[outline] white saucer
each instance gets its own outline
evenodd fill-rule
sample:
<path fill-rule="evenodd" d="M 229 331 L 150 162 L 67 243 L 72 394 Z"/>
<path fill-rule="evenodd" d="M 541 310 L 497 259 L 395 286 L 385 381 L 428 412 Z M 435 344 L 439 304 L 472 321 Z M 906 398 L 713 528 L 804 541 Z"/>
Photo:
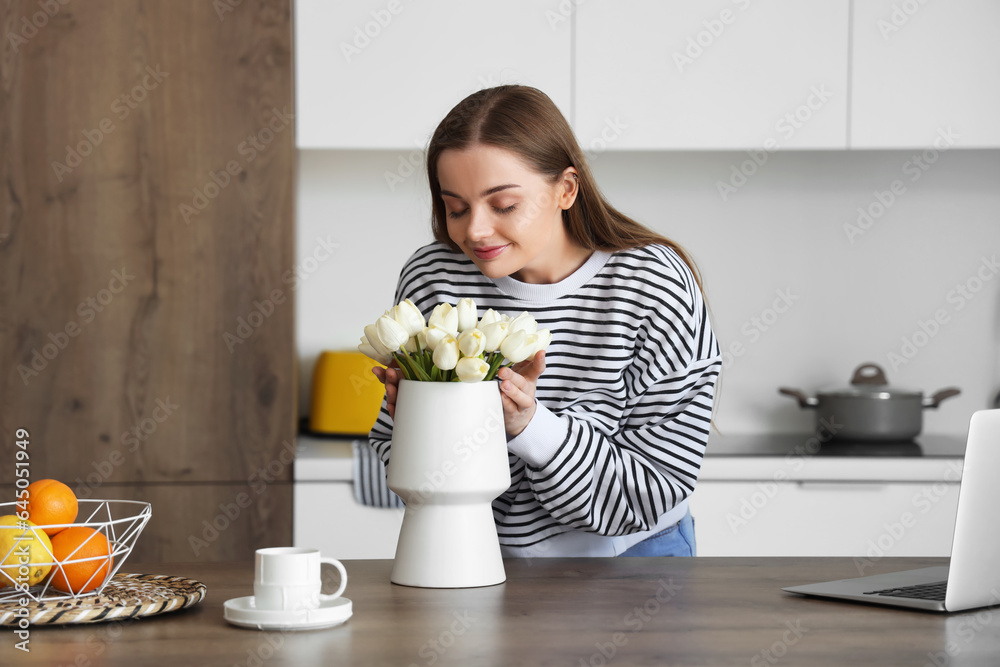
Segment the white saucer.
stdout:
<path fill-rule="evenodd" d="M 352 601 L 343 597 L 328 601 L 324 600 L 317 609 L 285 611 L 275 610 L 260 610 L 255 607 L 254 595 L 229 600 L 224 603 L 224 619 L 234 625 L 261 630 L 272 630 L 295 631 L 327 628 L 342 624 L 352 616 Z"/>

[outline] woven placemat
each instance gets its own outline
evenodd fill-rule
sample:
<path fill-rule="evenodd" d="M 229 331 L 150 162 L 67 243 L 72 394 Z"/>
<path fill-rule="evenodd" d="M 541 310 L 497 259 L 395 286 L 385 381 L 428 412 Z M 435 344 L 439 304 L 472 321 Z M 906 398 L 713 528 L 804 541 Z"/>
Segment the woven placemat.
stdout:
<path fill-rule="evenodd" d="M 33 601 L 29 600 L 27 606 L 30 625 L 82 624 L 157 615 L 188 607 L 198 603 L 206 596 L 207 588 L 203 583 L 182 577 L 159 575 L 118 573 L 109 581 L 101 593 L 73 599 Z M 23 616 L 16 613 L 22 608 L 17 601 L 0 602 L 0 626 L 16 625 Z"/>

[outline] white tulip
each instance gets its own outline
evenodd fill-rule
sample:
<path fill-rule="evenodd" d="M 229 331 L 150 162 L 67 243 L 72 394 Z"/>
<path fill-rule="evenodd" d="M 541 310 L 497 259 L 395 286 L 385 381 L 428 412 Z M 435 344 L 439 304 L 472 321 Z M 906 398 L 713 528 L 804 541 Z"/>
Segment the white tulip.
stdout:
<path fill-rule="evenodd" d="M 420 316 L 422 322 L 424 321 L 423 316 L 421 312 L 411 299 L 407 298 L 402 302 L 408 305 Z"/>
<path fill-rule="evenodd" d="M 391 309 L 391 313 L 392 318 L 406 329 L 409 336 L 414 336 L 424 328 L 425 324 L 424 318 L 421 312 L 416 307 L 410 299 L 406 299 L 395 306 Z"/>
<path fill-rule="evenodd" d="M 486 326 L 495 322 L 501 321 L 501 316 L 498 312 L 491 308 L 484 313 L 478 325 L 478 328 L 482 329 Z"/>
<path fill-rule="evenodd" d="M 426 327 L 423 333 L 426 341 L 426 348 L 434 351 L 441 340 L 446 337 L 453 334 L 447 330 L 431 324 L 430 326 Z"/>
<path fill-rule="evenodd" d="M 406 341 L 405 348 L 408 353 L 413 354 L 419 353 L 421 349 L 418 342 L 417 336 L 412 336 Z"/>
<path fill-rule="evenodd" d="M 454 336 L 449 334 L 438 343 L 433 353 L 433 364 L 442 370 L 450 370 L 455 368 L 459 359 L 459 349 L 457 341 Z"/>
<path fill-rule="evenodd" d="M 509 330 L 511 333 L 522 330 L 529 334 L 535 333 L 537 329 L 537 323 L 533 317 L 526 311 L 524 311 L 510 322 L 510 326 Z"/>
<path fill-rule="evenodd" d="M 500 350 L 505 358 L 514 363 L 518 363 L 532 357 L 538 349 L 538 336 L 533 333 L 526 333 L 523 329 L 508 335 L 501 344 Z"/>
<path fill-rule="evenodd" d="M 497 350 L 503 341 L 508 336 L 509 323 L 505 321 L 499 320 L 492 323 L 485 325 L 482 330 L 485 336 L 485 341 L 484 350 L 487 352 L 493 352 Z"/>
<path fill-rule="evenodd" d="M 370 324 L 365 327 L 365 336 L 363 336 L 363 342 L 366 342 L 373 347 L 380 356 L 391 357 L 393 350 L 386 347 L 379 338 L 376 324 Z"/>
<path fill-rule="evenodd" d="M 547 350 L 552 339 L 551 331 L 548 329 L 541 329 L 536 332 L 538 339 L 538 350 Z"/>
<path fill-rule="evenodd" d="M 477 357 L 484 351 L 486 342 L 486 336 L 479 328 L 472 328 L 463 332 L 457 339 L 460 351 L 466 357 Z"/>
<path fill-rule="evenodd" d="M 475 382 L 483 380 L 489 369 L 489 365 L 483 360 L 477 357 L 464 357 L 458 361 L 455 370 L 457 376 L 464 382 Z"/>
<path fill-rule="evenodd" d="M 406 329 L 390 316 L 384 315 L 376 321 L 376 334 L 381 344 L 394 353 L 407 343 L 410 336 Z"/>
<path fill-rule="evenodd" d="M 380 353 L 373 347 L 365 336 L 362 336 L 361 343 L 358 347 L 359 351 L 367 356 L 383 365 L 388 365 L 391 360 L 391 355 Z"/>
<path fill-rule="evenodd" d="M 433 310 L 428 322 L 429 326 L 436 326 L 445 330 L 453 335 L 457 335 L 459 331 L 458 324 L 458 310 L 445 302 L 436 306 Z"/>
<path fill-rule="evenodd" d="M 456 308 L 458 320 L 458 331 L 463 332 L 477 326 L 478 314 L 478 310 L 474 300 L 470 298 L 463 298 L 458 301 Z"/>

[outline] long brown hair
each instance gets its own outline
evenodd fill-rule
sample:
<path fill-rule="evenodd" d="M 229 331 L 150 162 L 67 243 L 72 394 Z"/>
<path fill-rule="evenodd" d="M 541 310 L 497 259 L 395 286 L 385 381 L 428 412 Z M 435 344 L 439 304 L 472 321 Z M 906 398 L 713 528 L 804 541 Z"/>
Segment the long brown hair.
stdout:
<path fill-rule="evenodd" d="M 476 144 L 495 146 L 515 153 L 537 172 L 556 182 L 570 165 L 576 169 L 578 176 L 578 194 L 573 206 L 561 212 L 567 234 L 577 244 L 587 249 L 613 251 L 640 247 L 651 244 L 661 244 L 674 250 L 692 271 L 698 286 L 702 287 L 701 276 L 692 258 L 679 244 L 649 229 L 615 209 L 602 195 L 570 126 L 550 98 L 538 89 L 520 85 L 504 85 L 477 91 L 459 102 L 438 125 L 431 139 L 427 154 L 427 170 L 432 198 L 432 228 L 435 239 L 460 252 L 448 234 L 446 212 L 437 175 L 437 163 L 442 152 L 449 149 L 462 150 Z"/>

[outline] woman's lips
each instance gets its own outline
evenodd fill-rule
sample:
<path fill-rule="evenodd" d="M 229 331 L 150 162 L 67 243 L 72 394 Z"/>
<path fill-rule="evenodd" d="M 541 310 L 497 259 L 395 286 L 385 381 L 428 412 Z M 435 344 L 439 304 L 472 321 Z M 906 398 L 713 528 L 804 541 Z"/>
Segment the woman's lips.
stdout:
<path fill-rule="evenodd" d="M 477 258 L 486 260 L 487 259 L 492 259 L 498 256 L 509 244 L 507 245 L 477 248 L 473 248 Z"/>

